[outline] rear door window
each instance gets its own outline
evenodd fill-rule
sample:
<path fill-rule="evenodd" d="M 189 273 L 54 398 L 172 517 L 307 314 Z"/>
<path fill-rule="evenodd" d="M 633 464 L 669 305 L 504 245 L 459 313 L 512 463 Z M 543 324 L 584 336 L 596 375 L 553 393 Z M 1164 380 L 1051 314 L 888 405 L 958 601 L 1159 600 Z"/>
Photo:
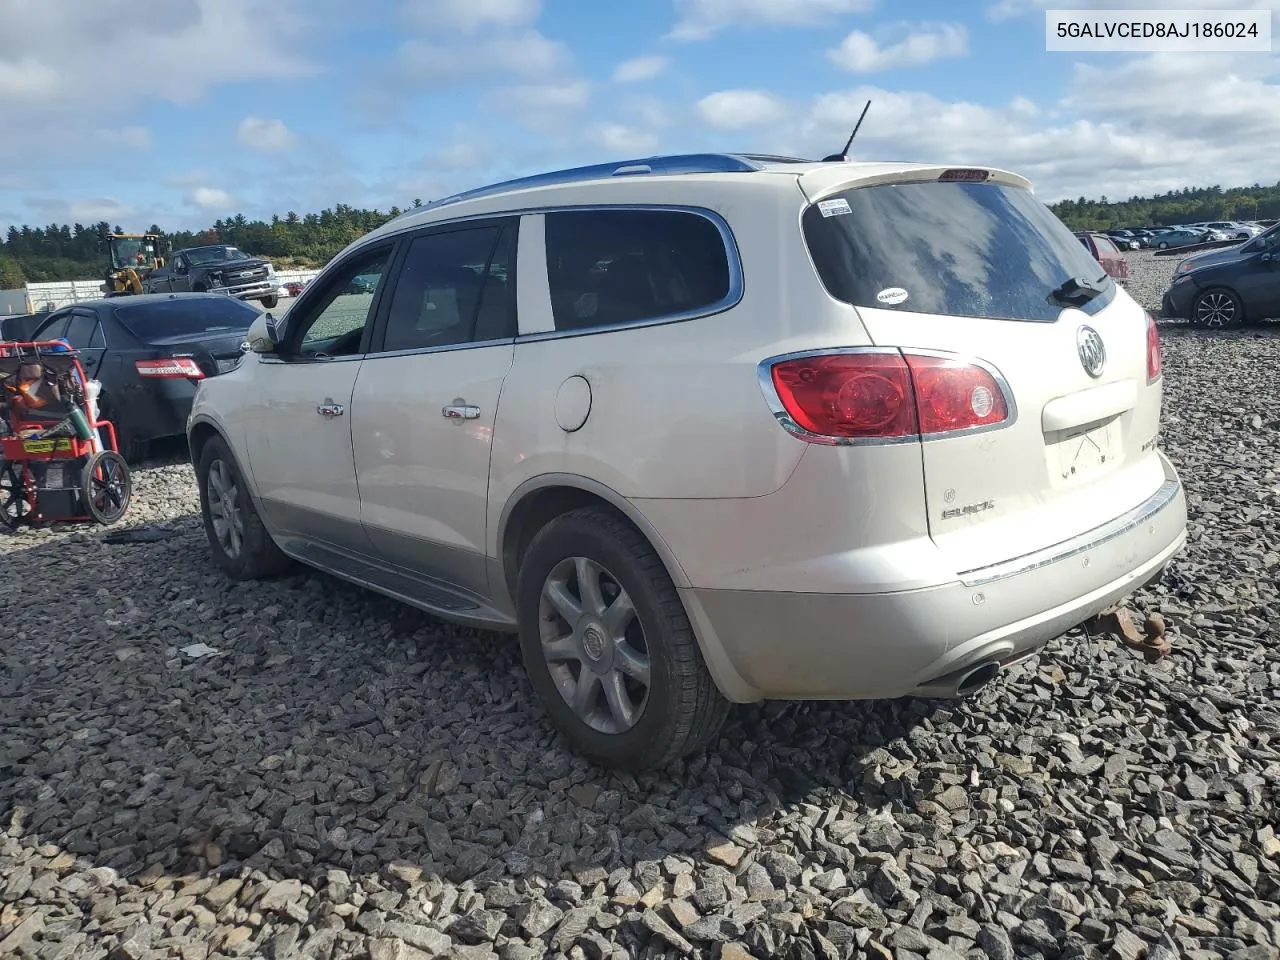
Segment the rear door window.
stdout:
<path fill-rule="evenodd" d="M 637 209 L 631 210 L 580 210 L 548 213 L 545 220 L 548 277 L 556 330 L 580 330 L 709 313 L 728 306 L 732 285 L 728 252 L 719 227 L 709 218 L 693 212 Z"/>
<path fill-rule="evenodd" d="M 1055 321 L 1064 307 L 1049 296 L 1070 278 L 1087 278 L 1104 290 L 1082 308 L 1095 313 L 1114 297 L 1114 283 L 1066 226 L 1027 189 L 999 184 L 931 181 L 875 185 L 846 190 L 806 208 L 802 219 L 805 238 L 823 284 L 833 297 L 856 306 L 947 316 L 1045 321 Z"/>

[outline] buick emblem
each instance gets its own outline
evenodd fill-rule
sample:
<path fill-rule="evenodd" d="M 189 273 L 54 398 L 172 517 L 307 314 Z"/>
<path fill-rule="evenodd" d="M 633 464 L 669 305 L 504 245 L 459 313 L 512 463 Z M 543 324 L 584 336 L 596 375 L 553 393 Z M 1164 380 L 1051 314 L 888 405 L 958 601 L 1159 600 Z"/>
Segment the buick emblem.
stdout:
<path fill-rule="evenodd" d="M 1100 377 L 1104 369 L 1106 361 L 1106 354 L 1105 345 L 1101 336 L 1094 328 L 1086 325 L 1079 328 L 1076 336 L 1078 353 L 1083 369 L 1093 378 Z"/>

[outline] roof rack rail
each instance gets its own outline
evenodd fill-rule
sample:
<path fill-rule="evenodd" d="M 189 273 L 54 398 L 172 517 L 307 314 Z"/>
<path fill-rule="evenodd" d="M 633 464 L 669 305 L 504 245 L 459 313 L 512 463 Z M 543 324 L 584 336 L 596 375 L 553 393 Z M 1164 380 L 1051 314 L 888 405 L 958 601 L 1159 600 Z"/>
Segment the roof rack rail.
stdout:
<path fill-rule="evenodd" d="M 493 184 L 454 194 L 407 211 L 407 215 L 459 202 L 521 189 L 585 181 L 619 176 L 754 172 L 763 169 L 766 164 L 806 162 L 797 158 L 752 154 L 699 153 L 693 154 L 656 156 L 628 161 L 604 163 L 536 174 Z"/>

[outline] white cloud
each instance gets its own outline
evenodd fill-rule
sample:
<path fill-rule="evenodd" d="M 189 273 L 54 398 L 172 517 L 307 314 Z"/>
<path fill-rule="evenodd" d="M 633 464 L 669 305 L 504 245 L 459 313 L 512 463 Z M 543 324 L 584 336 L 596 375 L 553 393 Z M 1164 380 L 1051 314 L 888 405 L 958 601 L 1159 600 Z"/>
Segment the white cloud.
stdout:
<path fill-rule="evenodd" d="M 203 209 L 214 211 L 229 211 L 235 204 L 233 198 L 224 190 L 206 186 L 198 186 L 187 195 L 190 202 Z"/>
<path fill-rule="evenodd" d="M 59 74 L 54 68 L 31 57 L 25 57 L 20 60 L 7 60 L 0 57 L 0 100 L 47 96 L 58 89 Z"/>
<path fill-rule="evenodd" d="M 646 81 L 657 77 L 665 71 L 668 65 L 667 58 L 659 55 L 651 55 L 638 57 L 624 62 L 618 65 L 613 74 L 613 81 L 621 83 L 632 83 Z"/>
<path fill-rule="evenodd" d="M 866 74 L 901 68 L 922 66 L 940 59 L 965 56 L 968 51 L 968 33 L 963 25 L 944 23 L 922 23 L 918 24 L 898 24 L 877 32 L 877 37 L 861 31 L 853 31 L 846 37 L 838 48 L 828 51 L 828 57 L 838 66 L 850 72 Z"/>
<path fill-rule="evenodd" d="M 791 110 L 764 133 L 759 149 L 779 149 L 796 142 L 806 156 L 823 156 L 842 145 L 868 98 L 874 103 L 852 149 L 853 158 L 989 164 L 1015 170 L 1033 179 L 1042 198 L 1149 195 L 1187 186 L 1275 183 L 1277 174 L 1269 160 L 1280 137 L 1280 85 L 1270 79 L 1278 63 L 1274 57 L 1253 59 L 1152 55 L 1097 67 L 1078 66 L 1067 96 L 1050 112 L 1020 96 L 996 107 L 944 99 L 930 93 L 865 87 L 825 94 Z M 895 122 L 899 117 L 911 117 L 909 125 Z"/>
<path fill-rule="evenodd" d="M 490 78 L 494 75 L 513 74 L 529 78 L 542 78 L 563 70 L 571 60 L 568 49 L 563 43 L 552 41 L 536 30 L 530 29 L 513 35 L 495 36 L 473 43 L 448 42 L 435 39 L 412 39 L 402 44 L 396 58 L 402 77 L 429 86 L 448 86 L 465 79 Z"/>
<path fill-rule="evenodd" d="M 1016 96 L 1009 102 L 1009 108 L 1012 113 L 1021 117 L 1028 118 L 1036 116 L 1040 113 L 1040 109 L 1034 102 L 1027 98 L 1022 96 Z"/>
<path fill-rule="evenodd" d="M 618 123 L 606 123 L 596 126 L 592 132 L 593 139 L 604 148 L 615 153 L 636 154 L 653 152 L 658 146 L 658 138 L 654 133 L 639 128 Z"/>
<path fill-rule="evenodd" d="M 587 105 L 591 95 L 591 84 L 581 80 L 562 81 L 510 86 L 499 90 L 486 100 L 490 105 L 511 115 L 524 126 L 538 133 L 549 134 L 561 132 L 574 126 L 578 121 L 578 116 Z"/>
<path fill-rule="evenodd" d="M 309 75 L 317 68 L 296 50 L 338 0 L 165 0 L 162 15 L 139 16 L 137 4 L 126 0 L 96 0 L 92 3 L 0 0 L 0 112 L 7 130 L 22 130 L 22 137 L 0 138 L 0 163 L 29 161 L 29 143 L 41 144 L 41 163 L 64 168 L 88 161 L 73 150 L 88 132 L 133 124 L 141 107 L 158 99 L 182 105 L 192 104 L 220 85 Z"/>
<path fill-rule="evenodd" d="M 696 113 L 705 124 L 720 130 L 735 130 L 753 126 L 762 126 L 777 123 L 786 114 L 786 104 L 782 99 L 768 92 L 756 90 L 727 90 L 714 93 L 699 100 L 695 106 Z"/>
<path fill-rule="evenodd" d="M 509 28 L 529 25 L 537 20 L 541 12 L 541 0 L 407 0 L 405 12 L 410 21 L 426 31 L 450 29 L 469 34 L 485 28 L 498 27 Z"/>
<path fill-rule="evenodd" d="M 151 148 L 153 142 L 150 130 L 143 126 L 130 126 L 118 129 L 106 129 L 97 131 L 97 139 L 109 149 L 145 150 Z"/>
<path fill-rule="evenodd" d="M 239 125 L 237 131 L 237 139 L 243 145 L 252 149 L 267 151 L 286 150 L 296 145 L 297 137 L 281 119 L 248 116 Z"/>
<path fill-rule="evenodd" d="M 705 40 L 726 27 L 759 24 L 777 24 L 793 26 L 805 26 L 826 23 L 844 15 L 866 12 L 876 7 L 876 0 L 675 0 L 679 18 L 669 35 L 673 39 L 688 41 Z"/>
<path fill-rule="evenodd" d="M 1120 9 L 1136 11 L 1149 10 L 1184 9 L 1167 0 L 1081 0 L 998 0 L 988 6 L 986 11 L 988 19 L 998 22 L 1016 18 L 1032 12 L 1039 13 L 1049 9 L 1072 10 L 1103 10 Z M 1269 10 L 1280 12 L 1280 0 L 1197 0 L 1192 11 L 1221 9 L 1236 10 Z"/>

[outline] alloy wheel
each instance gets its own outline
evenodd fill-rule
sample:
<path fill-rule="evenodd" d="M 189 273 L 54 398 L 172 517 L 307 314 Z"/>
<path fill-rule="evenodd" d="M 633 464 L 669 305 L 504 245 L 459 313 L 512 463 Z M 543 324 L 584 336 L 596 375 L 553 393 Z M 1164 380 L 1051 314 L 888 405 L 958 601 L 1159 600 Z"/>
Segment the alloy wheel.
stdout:
<path fill-rule="evenodd" d="M 207 477 L 206 488 L 210 518 L 218 544 L 228 557 L 234 559 L 239 556 L 243 546 L 244 534 L 243 515 L 239 505 L 238 486 L 234 476 L 223 460 L 213 460 L 210 464 Z"/>
<path fill-rule="evenodd" d="M 1231 326 L 1237 318 L 1238 309 L 1235 299 L 1227 293 L 1214 291 L 1204 294 L 1199 300 L 1196 307 L 1196 319 L 1199 324 L 1211 328 L 1221 328 Z"/>
<path fill-rule="evenodd" d="M 630 595 L 604 566 L 586 557 L 569 557 L 557 564 L 545 578 L 538 605 L 541 647 L 550 675 L 562 698 L 580 720 L 596 732 L 618 735 L 634 727 L 644 713 L 651 685 L 651 663 L 645 633 Z"/>

